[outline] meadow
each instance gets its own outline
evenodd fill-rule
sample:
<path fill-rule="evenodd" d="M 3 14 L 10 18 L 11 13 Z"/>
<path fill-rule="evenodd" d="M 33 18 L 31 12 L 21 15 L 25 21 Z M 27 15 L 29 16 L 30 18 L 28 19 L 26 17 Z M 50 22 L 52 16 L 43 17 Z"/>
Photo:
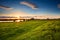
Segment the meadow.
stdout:
<path fill-rule="evenodd" d="M 0 40 L 60 40 L 60 20 L 29 20 L 31 21 L 19 22 L 0 22 Z"/>

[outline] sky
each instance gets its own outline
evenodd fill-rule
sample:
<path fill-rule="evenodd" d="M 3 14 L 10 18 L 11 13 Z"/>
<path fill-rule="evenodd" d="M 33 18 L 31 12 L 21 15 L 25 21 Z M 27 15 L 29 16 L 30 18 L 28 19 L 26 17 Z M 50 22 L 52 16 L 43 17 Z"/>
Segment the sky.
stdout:
<path fill-rule="evenodd" d="M 0 16 L 52 16 L 56 17 L 56 16 L 60 17 L 60 0 L 0 0 Z"/>

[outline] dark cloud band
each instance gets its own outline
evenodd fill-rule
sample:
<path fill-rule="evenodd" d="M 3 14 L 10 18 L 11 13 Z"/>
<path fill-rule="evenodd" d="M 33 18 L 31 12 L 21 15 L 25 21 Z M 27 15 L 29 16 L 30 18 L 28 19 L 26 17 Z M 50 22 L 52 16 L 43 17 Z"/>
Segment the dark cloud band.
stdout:
<path fill-rule="evenodd" d="M 9 10 L 14 9 L 6 6 L 0 5 L 0 8 L 7 10 Z"/>

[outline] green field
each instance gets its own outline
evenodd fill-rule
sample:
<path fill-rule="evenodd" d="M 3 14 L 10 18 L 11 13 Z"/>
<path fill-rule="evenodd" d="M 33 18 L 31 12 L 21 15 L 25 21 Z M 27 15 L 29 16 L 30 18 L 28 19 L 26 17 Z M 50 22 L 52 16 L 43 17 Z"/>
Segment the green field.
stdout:
<path fill-rule="evenodd" d="M 0 22 L 0 40 L 60 40 L 60 20 L 30 20 L 32 21 L 20 22 L 9 22 L 11 23 L 5 22 Z"/>

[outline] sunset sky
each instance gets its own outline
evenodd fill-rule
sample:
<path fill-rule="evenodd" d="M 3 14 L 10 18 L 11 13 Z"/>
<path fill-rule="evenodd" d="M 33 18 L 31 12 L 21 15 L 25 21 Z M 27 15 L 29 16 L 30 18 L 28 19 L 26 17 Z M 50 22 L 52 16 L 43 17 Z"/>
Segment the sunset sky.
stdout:
<path fill-rule="evenodd" d="M 56 16 L 60 17 L 60 0 L 0 0 L 0 16 L 32 16 L 36 15 L 43 16 Z"/>

